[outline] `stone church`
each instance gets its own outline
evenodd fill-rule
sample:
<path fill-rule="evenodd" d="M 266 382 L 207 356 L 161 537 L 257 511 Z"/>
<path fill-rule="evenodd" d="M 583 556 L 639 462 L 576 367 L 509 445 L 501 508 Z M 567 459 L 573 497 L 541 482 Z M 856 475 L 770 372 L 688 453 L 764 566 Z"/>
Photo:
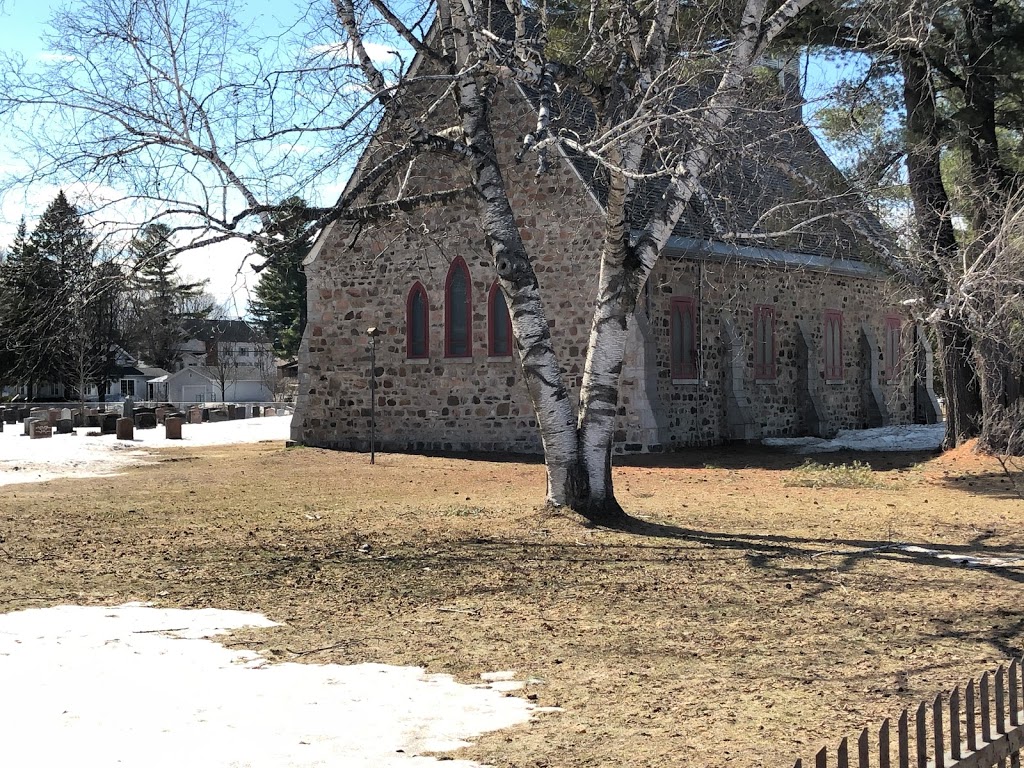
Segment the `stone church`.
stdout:
<path fill-rule="evenodd" d="M 622 453 L 653 452 L 769 437 L 834 434 L 839 429 L 934 421 L 939 411 L 930 384 L 931 357 L 924 334 L 902 314 L 898 290 L 873 258 L 872 240 L 837 214 L 851 205 L 849 198 L 829 200 L 799 182 L 800 174 L 840 187 L 842 178 L 799 118 L 799 90 L 779 73 L 784 102 L 740 129 L 770 160 L 752 164 L 742 151 L 723 152 L 650 279 L 631 325 L 631 342 L 622 378 L 615 451 Z M 369 446 L 371 390 L 368 328 L 377 328 L 375 411 L 377 448 L 393 451 L 541 452 L 541 443 L 512 338 L 509 317 L 471 200 L 405 214 L 383 225 L 358 229 L 338 222 L 323 229 L 307 261 L 308 321 L 299 357 L 300 382 L 292 439 L 304 445 L 364 451 Z M 539 279 L 555 347 L 571 391 L 578 393 L 589 334 L 602 230 L 602 188 L 599 171 L 584 158 L 559 154 L 546 174 L 535 178 L 535 165 L 511 160 L 523 137 L 536 123 L 535 105 L 526 92 L 506 87 L 493 108 L 512 206 Z M 634 196 L 634 215 L 640 217 L 658 191 L 653 185 Z M 424 182 L 452 186 L 442 170 L 421 167 Z M 744 242 L 725 233 L 746 227 L 760 236 Z M 798 173 L 785 174 L 771 158 L 784 158 Z M 875 222 L 865 208 L 857 214 L 869 229 Z"/>

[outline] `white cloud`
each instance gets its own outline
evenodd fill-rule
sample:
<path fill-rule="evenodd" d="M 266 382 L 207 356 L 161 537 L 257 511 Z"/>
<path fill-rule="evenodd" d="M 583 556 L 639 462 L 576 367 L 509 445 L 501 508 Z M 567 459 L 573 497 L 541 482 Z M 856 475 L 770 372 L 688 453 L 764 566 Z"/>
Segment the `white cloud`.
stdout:
<path fill-rule="evenodd" d="M 254 257 L 252 244 L 240 239 L 219 243 L 179 254 L 176 260 L 179 266 L 179 274 L 187 281 L 209 280 L 206 290 L 214 296 L 219 304 L 223 305 L 231 316 L 243 316 L 247 313 L 249 300 L 252 290 L 258 282 L 258 277 L 251 265 L 260 263 L 259 257 Z"/>

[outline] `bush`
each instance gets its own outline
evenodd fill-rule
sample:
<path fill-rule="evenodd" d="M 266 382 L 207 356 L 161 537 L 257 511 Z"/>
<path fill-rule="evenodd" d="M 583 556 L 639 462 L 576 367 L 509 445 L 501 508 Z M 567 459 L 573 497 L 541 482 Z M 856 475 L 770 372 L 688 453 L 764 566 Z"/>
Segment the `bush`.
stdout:
<path fill-rule="evenodd" d="M 791 486 L 819 488 L 831 487 L 842 488 L 879 488 L 885 485 L 877 479 L 874 472 L 868 464 L 856 461 L 851 464 L 823 464 L 809 460 L 790 472 L 790 477 L 784 481 L 784 485 Z"/>

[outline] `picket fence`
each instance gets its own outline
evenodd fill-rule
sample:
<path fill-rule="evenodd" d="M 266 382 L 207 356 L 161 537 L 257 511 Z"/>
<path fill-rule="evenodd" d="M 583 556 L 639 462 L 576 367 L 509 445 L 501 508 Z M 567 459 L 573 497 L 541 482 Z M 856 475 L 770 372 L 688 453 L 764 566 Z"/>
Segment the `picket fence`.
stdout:
<path fill-rule="evenodd" d="M 904 710 L 897 721 L 895 747 L 896 767 L 901 768 L 1005 768 L 1020 768 L 1020 754 L 1024 745 L 1024 714 L 1021 710 L 1024 693 L 1021 689 L 1021 664 L 1015 659 L 1006 671 L 1001 665 L 994 675 L 994 684 L 987 671 L 976 686 L 973 678 L 964 688 L 962 711 L 960 686 L 956 687 L 948 696 L 938 695 L 933 702 L 920 704 L 912 720 L 908 710 Z M 878 768 L 892 768 L 890 720 L 885 719 L 873 744 L 867 727 L 860 734 L 855 743 L 856 754 L 851 755 L 849 740 L 844 738 L 836 751 L 834 761 L 830 761 L 827 748 L 822 748 L 814 758 L 814 768 L 851 768 L 870 768 L 875 753 Z M 794 768 L 803 768 L 803 760 L 797 760 Z"/>

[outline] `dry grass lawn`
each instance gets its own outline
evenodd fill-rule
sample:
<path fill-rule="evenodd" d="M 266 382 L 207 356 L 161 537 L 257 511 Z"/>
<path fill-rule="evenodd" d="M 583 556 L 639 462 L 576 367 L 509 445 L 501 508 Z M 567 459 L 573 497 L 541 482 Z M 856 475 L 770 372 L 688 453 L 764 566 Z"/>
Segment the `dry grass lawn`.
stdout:
<path fill-rule="evenodd" d="M 646 521 L 628 532 L 588 528 L 573 516 L 542 511 L 543 471 L 537 463 L 385 455 L 371 468 L 366 456 L 261 444 L 167 452 L 159 463 L 115 477 L 0 488 L 0 612 L 62 603 L 115 604 L 136 599 L 176 607 L 202 606 L 260 611 L 286 626 L 230 637 L 282 660 L 411 664 L 473 682 L 481 672 L 506 669 L 545 681 L 524 692 L 565 712 L 540 715 L 529 725 L 488 735 L 458 755 L 502 766 L 788 766 L 822 746 L 994 666 L 1024 648 L 1024 564 L 991 570 L 885 551 L 822 556 L 902 541 L 982 554 L 1024 553 L 1024 505 L 997 463 L 962 450 L 955 456 L 871 454 L 869 476 L 849 489 L 800 483 L 802 457 L 740 449 L 686 453 L 615 472 L 623 506 Z M 862 457 L 831 455 L 826 461 L 848 463 Z"/>

